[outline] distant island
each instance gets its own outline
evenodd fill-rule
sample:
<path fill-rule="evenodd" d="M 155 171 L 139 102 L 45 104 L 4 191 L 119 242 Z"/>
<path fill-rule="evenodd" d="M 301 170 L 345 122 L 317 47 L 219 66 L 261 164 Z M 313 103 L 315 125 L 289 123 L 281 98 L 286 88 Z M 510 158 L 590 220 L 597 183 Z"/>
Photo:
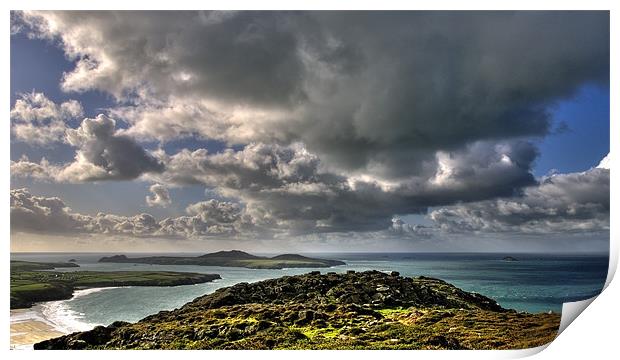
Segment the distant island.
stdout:
<path fill-rule="evenodd" d="M 255 269 L 272 269 L 295 268 L 321 268 L 342 265 L 346 265 L 346 263 L 338 260 L 320 259 L 312 258 L 296 254 L 285 254 L 272 257 L 265 257 L 253 255 L 239 250 L 234 250 L 230 251 L 221 251 L 193 257 L 154 256 L 130 258 L 124 255 L 117 255 L 101 258 L 98 262 L 109 263 L 137 263 L 163 265 L 187 265 L 210 266 L 235 267 L 241 267 Z"/>
<path fill-rule="evenodd" d="M 67 272 L 53 271 L 41 271 L 59 268 L 72 268 L 80 266 L 72 262 L 66 263 L 43 263 L 20 261 L 11 261 L 10 288 L 10 308 L 13 309 L 30 307 L 37 302 L 70 299 L 73 295 L 73 290 L 80 289 L 102 287 L 129 286 L 168 286 L 187 285 L 208 282 L 221 278 L 219 274 L 207 274 L 161 271 L 122 271 L 114 272 L 80 271 Z"/>
<path fill-rule="evenodd" d="M 507 256 L 502 259 L 504 261 L 517 261 L 519 260 L 511 256 Z"/>
<path fill-rule="evenodd" d="M 424 277 L 401 277 L 398 272 L 386 273 L 376 271 L 321 274 L 318 270 L 305 275 L 289 276 L 252 283 L 240 283 L 198 298 L 176 310 L 159 312 L 134 323 L 118 321 L 106 327 L 98 326 L 89 331 L 75 333 L 36 343 L 33 349 L 520 349 L 544 345 L 556 337 L 561 315 L 553 313 L 529 314 L 503 308 L 490 298 L 461 290 L 441 280 Z"/>

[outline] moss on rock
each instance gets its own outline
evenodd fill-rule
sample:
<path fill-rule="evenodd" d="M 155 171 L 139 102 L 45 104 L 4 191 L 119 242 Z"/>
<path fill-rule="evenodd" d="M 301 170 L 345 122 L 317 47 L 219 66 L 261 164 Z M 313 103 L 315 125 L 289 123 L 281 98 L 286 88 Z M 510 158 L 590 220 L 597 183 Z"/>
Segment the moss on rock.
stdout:
<path fill-rule="evenodd" d="M 357 273 L 289 276 L 250 284 L 242 283 L 199 298 L 173 311 L 164 311 L 147 317 L 135 323 L 116 323 L 106 328 L 96 328 L 88 332 L 76 333 L 35 344 L 35 349 L 339 349 L 514 349 L 538 346 L 552 341 L 556 336 L 560 318 L 559 314 L 528 314 L 502 308 L 493 300 L 478 294 L 465 292 L 443 281 L 424 277 L 408 278 L 376 271 Z"/>

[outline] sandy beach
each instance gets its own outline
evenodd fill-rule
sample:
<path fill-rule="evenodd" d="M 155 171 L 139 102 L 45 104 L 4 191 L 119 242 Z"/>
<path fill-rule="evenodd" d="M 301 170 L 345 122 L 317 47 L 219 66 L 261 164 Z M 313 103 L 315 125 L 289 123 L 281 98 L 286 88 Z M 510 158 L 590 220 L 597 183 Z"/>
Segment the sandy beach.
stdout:
<path fill-rule="evenodd" d="M 89 324 L 80 321 L 79 315 L 66 308 L 66 300 L 52 301 L 37 304 L 28 309 L 14 309 L 10 310 L 10 328 L 11 332 L 10 343 L 10 349 L 32 349 L 34 343 L 67 334 L 76 331 L 82 331 L 90 329 L 98 324 Z M 75 291 L 71 300 L 90 294 L 116 287 L 108 287 L 106 288 L 93 288 L 78 290 Z"/>
<path fill-rule="evenodd" d="M 54 324 L 45 319 L 37 306 L 27 309 L 20 309 L 10 310 L 10 349 L 32 349 L 33 344 L 45 340 L 66 334 Z"/>

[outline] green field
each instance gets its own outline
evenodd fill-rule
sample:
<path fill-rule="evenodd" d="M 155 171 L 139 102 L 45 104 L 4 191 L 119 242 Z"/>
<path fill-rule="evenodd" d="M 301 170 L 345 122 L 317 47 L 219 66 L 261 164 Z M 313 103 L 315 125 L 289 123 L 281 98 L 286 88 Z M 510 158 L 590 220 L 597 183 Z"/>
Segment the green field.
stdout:
<path fill-rule="evenodd" d="M 296 254 L 284 254 L 271 257 L 267 257 L 254 255 L 237 250 L 230 251 L 221 251 L 194 257 L 182 256 L 156 256 L 131 258 L 124 255 L 117 255 L 101 258 L 98 262 L 121 263 L 138 263 L 164 265 L 184 265 L 207 266 L 240 267 L 256 269 L 308 268 L 322 268 L 334 266 L 345 265 L 342 261 L 330 259 L 322 259 L 312 258 Z"/>
<path fill-rule="evenodd" d="M 13 260 L 11 263 L 11 272 L 20 271 L 26 271 L 47 270 L 51 270 L 57 268 L 64 268 L 79 267 L 79 265 L 72 263 L 53 263 L 37 262 L 17 261 Z"/>
<path fill-rule="evenodd" d="M 326 267 L 325 263 L 316 261 L 292 260 L 284 260 L 262 259 L 253 259 L 249 260 L 236 260 L 233 262 L 231 262 L 231 266 L 243 267 L 247 268 L 258 269 L 271 269 L 294 268 Z"/>
<path fill-rule="evenodd" d="M 208 282 L 221 277 L 216 274 L 208 274 L 156 271 L 133 271 L 111 272 L 81 271 L 72 272 L 44 271 L 62 267 L 77 267 L 78 265 L 70 263 L 38 263 L 19 261 L 11 261 L 11 281 L 10 286 L 11 308 L 23 308 L 32 306 L 35 302 L 67 299 L 71 297 L 75 289 L 102 287 L 129 286 L 170 286 L 185 285 Z"/>

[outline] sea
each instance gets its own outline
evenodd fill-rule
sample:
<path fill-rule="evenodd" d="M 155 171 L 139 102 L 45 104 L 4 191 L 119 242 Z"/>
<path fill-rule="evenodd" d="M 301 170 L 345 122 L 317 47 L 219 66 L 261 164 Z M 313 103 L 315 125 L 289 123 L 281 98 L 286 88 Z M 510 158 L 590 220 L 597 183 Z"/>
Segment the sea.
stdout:
<path fill-rule="evenodd" d="M 100 257 L 114 255 L 106 253 L 11 253 L 11 260 L 49 262 L 66 262 L 71 259 L 75 259 L 80 268 L 61 268 L 53 271 L 171 271 L 221 274 L 221 279 L 209 283 L 172 287 L 124 287 L 88 289 L 76 291 L 72 299 L 40 303 L 35 307 L 41 316 L 65 333 L 90 329 L 97 325 L 107 325 L 118 320 L 133 322 L 162 310 L 172 310 L 200 296 L 211 293 L 217 289 L 243 282 L 252 282 L 289 275 L 303 274 L 315 270 L 340 273 L 349 270 L 363 271 L 367 270 L 398 271 L 403 276 L 428 276 L 442 279 L 464 290 L 479 293 L 494 299 L 503 307 L 531 313 L 548 312 L 561 312 L 563 303 L 587 299 L 600 293 L 607 277 L 609 259 L 607 255 L 551 255 L 529 254 L 414 253 L 301 253 L 306 256 L 343 260 L 346 265 L 329 268 L 296 268 L 276 270 L 229 267 L 98 263 Z M 166 254 L 130 253 L 129 257 L 162 255 L 173 256 L 196 256 L 201 254 L 182 253 Z M 504 256 L 513 256 L 519 261 L 504 261 Z"/>

